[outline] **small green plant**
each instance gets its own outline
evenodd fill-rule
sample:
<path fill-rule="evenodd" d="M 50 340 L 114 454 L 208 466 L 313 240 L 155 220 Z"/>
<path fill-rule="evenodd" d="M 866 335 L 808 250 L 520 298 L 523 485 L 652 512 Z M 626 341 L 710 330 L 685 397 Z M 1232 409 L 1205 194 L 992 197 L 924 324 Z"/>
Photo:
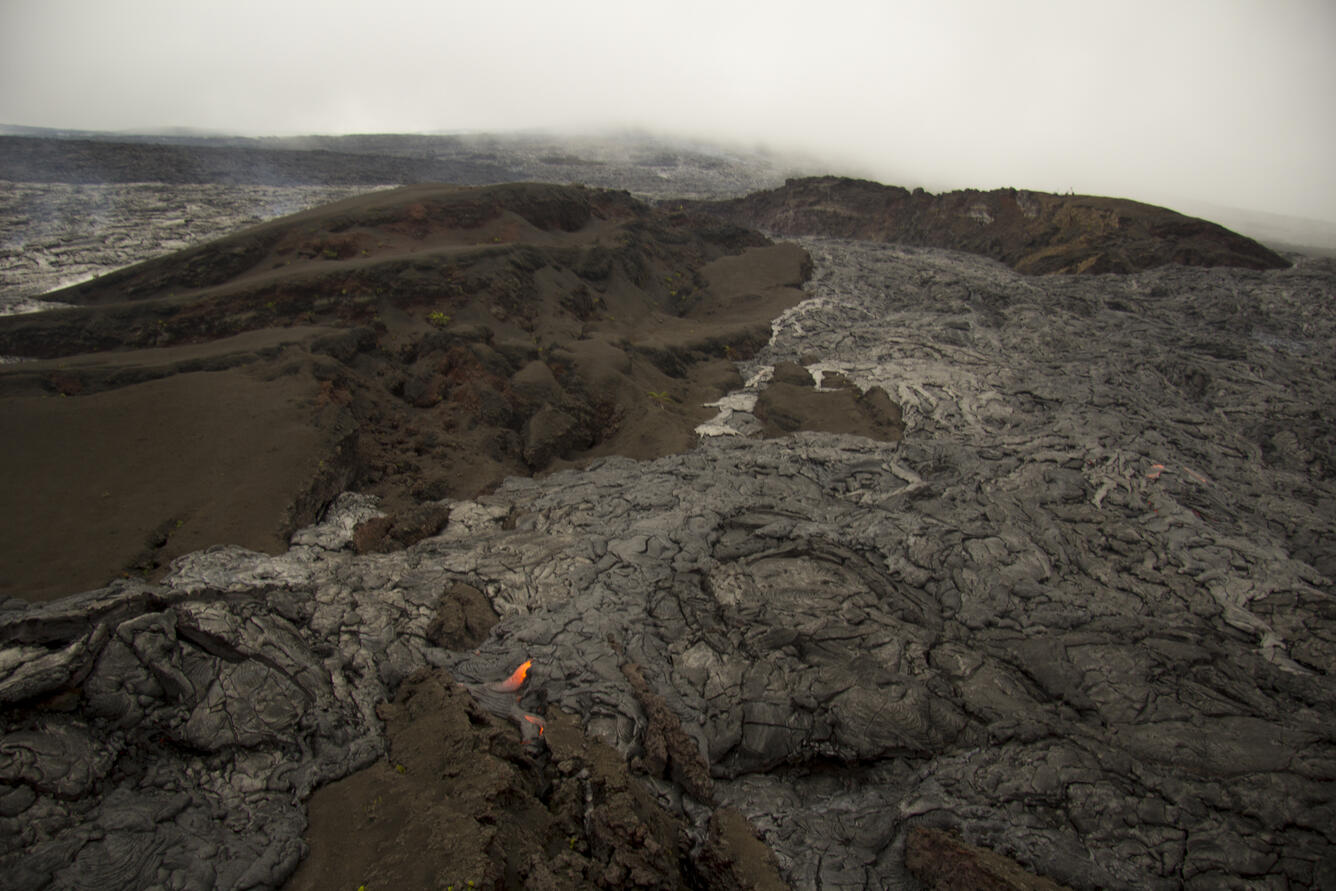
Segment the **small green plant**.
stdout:
<path fill-rule="evenodd" d="M 675 401 L 666 391 L 664 392 L 649 391 L 648 396 L 659 404 L 660 408 L 662 408 L 671 402 Z"/>
<path fill-rule="evenodd" d="M 393 766 L 396 772 L 402 775 L 407 775 L 408 769 L 402 763 L 397 763 Z"/>
<path fill-rule="evenodd" d="M 452 317 L 440 311 L 432 311 L 427 316 L 428 323 L 437 328 L 443 328 L 450 323 Z"/>

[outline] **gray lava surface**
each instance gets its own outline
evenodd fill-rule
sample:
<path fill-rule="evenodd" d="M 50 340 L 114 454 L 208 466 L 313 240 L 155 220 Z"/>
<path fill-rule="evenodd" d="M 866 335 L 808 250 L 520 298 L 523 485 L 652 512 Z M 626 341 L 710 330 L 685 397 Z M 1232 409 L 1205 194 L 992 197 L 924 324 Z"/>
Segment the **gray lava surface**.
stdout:
<path fill-rule="evenodd" d="M 52 305 L 37 298 L 44 293 L 157 256 L 161 256 L 232 233 L 245 226 L 368 191 L 373 187 L 283 186 L 144 183 L 105 183 L 17 182 L 0 180 L 0 314 L 39 310 Z"/>
<path fill-rule="evenodd" d="M 182 557 L 159 586 L 126 583 L 53 603 L 0 608 L 0 866 L 10 886 L 237 888 L 279 885 L 302 857 L 303 803 L 317 785 L 372 763 L 385 749 L 376 705 L 422 666 L 444 667 L 462 683 L 492 683 L 531 658 L 530 690 L 632 759 L 663 804 L 703 828 L 713 805 L 734 806 L 760 830 L 794 887 L 918 887 L 905 865 L 905 840 L 913 827 L 946 828 L 1063 883 L 1082 888 L 1329 887 L 1336 883 L 1336 430 L 1336 267 L 1316 260 L 1275 272 L 1163 268 L 1126 276 L 1028 279 L 985 259 L 938 250 L 812 239 L 811 299 L 776 320 L 774 340 L 749 371 L 788 360 L 886 392 L 902 406 L 902 442 L 805 432 L 768 440 L 715 435 L 689 453 L 643 463 L 615 457 L 539 479 L 513 479 L 478 501 L 453 502 L 445 531 L 396 554 L 354 554 L 354 526 L 377 513 L 373 499 L 346 494 L 280 557 L 223 546 Z M 502 619 L 476 649 L 442 649 L 433 630 L 460 582 L 483 590 Z M 661 704 L 674 713 L 697 755 L 665 746 Z"/>

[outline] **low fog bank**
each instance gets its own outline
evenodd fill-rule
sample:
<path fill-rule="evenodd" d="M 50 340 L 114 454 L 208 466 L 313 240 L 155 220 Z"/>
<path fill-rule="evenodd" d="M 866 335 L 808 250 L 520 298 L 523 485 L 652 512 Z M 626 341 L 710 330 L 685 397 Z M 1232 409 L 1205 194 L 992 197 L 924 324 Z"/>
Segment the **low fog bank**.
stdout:
<path fill-rule="evenodd" d="M 1210 220 L 1256 240 L 1276 250 L 1289 251 L 1336 259 L 1336 222 L 1276 214 L 1184 198 L 1180 198 L 1165 204 L 1180 212 Z"/>
<path fill-rule="evenodd" d="M 0 122 L 124 132 L 157 128 L 171 138 L 191 138 L 188 126 L 213 134 L 510 132 L 522 128 L 590 130 L 631 127 L 819 157 L 827 170 L 933 191 L 1005 188 L 1125 197 L 1171 207 L 1171 196 L 1336 224 L 1336 118 L 1325 111 L 1336 93 L 1336 6 L 1328 0 L 1258 3 L 1128 0 L 1115 8 L 1038 0 L 1001 4 L 970 0 L 909 3 L 779 0 L 764 7 L 692 0 L 664 10 L 602 0 L 469 4 L 392 0 L 371 10 L 347 0 L 241 0 L 225 5 L 148 1 L 98 5 L 81 0 L 12 0 L 0 5 Z"/>

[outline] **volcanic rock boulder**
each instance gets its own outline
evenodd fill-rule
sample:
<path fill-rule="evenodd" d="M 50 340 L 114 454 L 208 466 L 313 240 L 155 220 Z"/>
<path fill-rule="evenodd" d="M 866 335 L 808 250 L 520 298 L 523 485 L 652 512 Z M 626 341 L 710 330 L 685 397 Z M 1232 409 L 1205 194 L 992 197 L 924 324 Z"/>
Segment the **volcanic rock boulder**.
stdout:
<path fill-rule="evenodd" d="M 1288 261 L 1258 243 L 1207 221 L 1188 217 L 1166 209 L 1124 199 L 1044 193 L 1012 189 L 987 191 L 967 190 L 936 195 L 860 180 L 828 176 L 788 180 L 783 187 L 738 198 L 688 204 L 690 209 L 783 235 L 819 235 L 955 249 L 992 257 L 1026 274 L 1133 272 L 1166 264 L 1276 269 L 1288 267 Z"/>
<path fill-rule="evenodd" d="M 448 508 L 434 503 L 419 505 L 398 516 L 375 517 L 362 522 L 354 532 L 353 547 L 359 553 L 374 551 L 383 552 L 404 548 L 439 532 L 448 518 Z"/>

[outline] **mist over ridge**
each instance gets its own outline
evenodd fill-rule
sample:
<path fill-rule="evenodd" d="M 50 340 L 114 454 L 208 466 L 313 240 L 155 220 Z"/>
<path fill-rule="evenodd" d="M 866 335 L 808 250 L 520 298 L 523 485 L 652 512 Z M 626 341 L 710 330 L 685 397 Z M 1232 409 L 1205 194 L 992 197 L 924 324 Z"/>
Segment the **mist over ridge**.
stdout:
<path fill-rule="evenodd" d="M 0 123 L 0 179 L 18 182 L 123 183 L 160 181 L 288 187 L 299 186 L 346 188 L 435 181 L 474 184 L 527 180 L 621 188 L 647 199 L 718 199 L 774 187 L 791 178 L 832 175 L 936 194 L 1000 189 L 1045 192 L 1024 182 L 985 186 L 975 183 L 932 185 L 911 174 L 900 177 L 879 176 L 872 167 L 810 152 L 778 149 L 759 142 L 715 140 L 641 127 L 591 129 L 553 128 L 483 132 L 240 134 L 185 127 L 145 128 L 137 132 L 49 128 Z M 1085 193 L 1064 188 L 1050 193 L 1128 199 L 1212 221 L 1279 250 L 1336 257 L 1336 223 L 1248 209 L 1178 194 L 1162 199 L 1134 192 Z"/>
<path fill-rule="evenodd" d="M 1005 6 L 961 0 L 925 5 L 834 0 L 817 8 L 798 2 L 771 3 L 761 15 L 748 5 L 687 2 L 662 15 L 596 0 L 559 4 L 518 1 L 498 10 L 400 0 L 369 10 L 341 0 L 264 3 L 247 0 L 218 9 L 145 0 L 92 7 L 77 0 L 15 0 L 0 12 L 0 121 L 26 125 L 113 131 L 195 128 L 224 133 L 499 132 L 529 128 L 570 132 L 632 127 L 821 158 L 829 170 L 932 191 L 1006 187 L 1127 197 L 1173 207 L 1175 197 L 1336 223 L 1336 122 L 1323 111 L 1336 93 L 1336 8 L 1320 0 L 1259 4 L 1130 2 L 1108 10 L 1030 0 Z"/>

